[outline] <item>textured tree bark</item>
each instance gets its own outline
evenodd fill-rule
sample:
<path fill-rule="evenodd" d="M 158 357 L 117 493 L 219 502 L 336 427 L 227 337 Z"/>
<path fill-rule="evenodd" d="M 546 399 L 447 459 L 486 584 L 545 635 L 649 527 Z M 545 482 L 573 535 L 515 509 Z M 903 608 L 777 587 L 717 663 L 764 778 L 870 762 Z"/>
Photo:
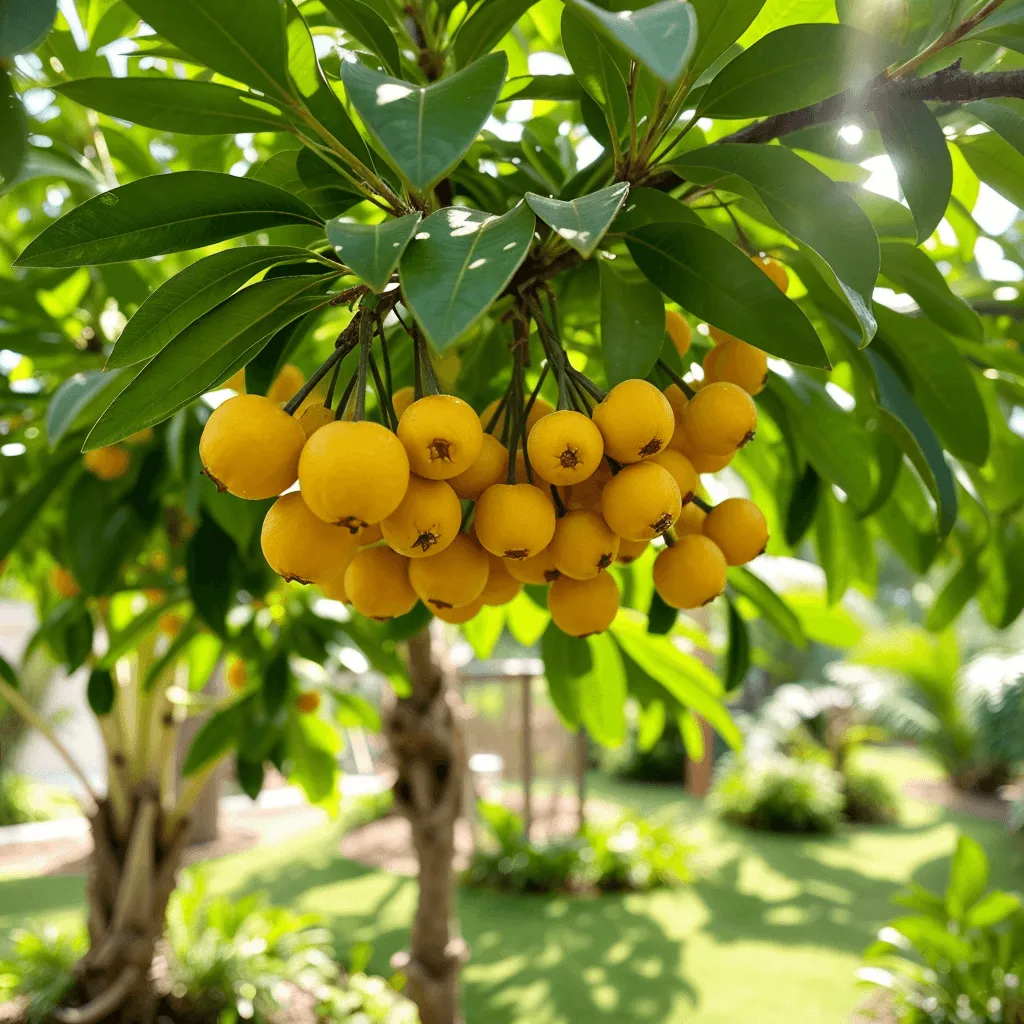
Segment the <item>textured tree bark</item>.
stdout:
<path fill-rule="evenodd" d="M 454 921 L 455 879 L 453 869 L 455 824 L 462 810 L 462 793 L 466 769 L 463 740 L 456 719 L 456 698 L 452 683 L 452 670 L 438 651 L 438 645 L 426 629 L 407 642 L 411 696 L 396 699 L 385 718 L 385 730 L 399 773 L 394 789 L 397 808 L 409 819 L 419 866 L 419 896 L 405 967 L 410 998 L 417 1004 L 422 1024 L 457 1024 L 461 1019 L 458 975 L 468 953 Z"/>

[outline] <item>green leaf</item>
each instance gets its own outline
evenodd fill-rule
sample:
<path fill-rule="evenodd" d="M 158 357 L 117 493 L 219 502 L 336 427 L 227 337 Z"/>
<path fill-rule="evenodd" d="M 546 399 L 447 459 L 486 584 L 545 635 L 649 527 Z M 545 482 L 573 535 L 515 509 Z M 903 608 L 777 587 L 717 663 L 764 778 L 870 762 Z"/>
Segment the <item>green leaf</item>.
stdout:
<path fill-rule="evenodd" d="M 971 837 L 961 833 L 951 862 L 950 876 L 945 895 L 946 910 L 950 917 L 959 921 L 969 909 L 976 904 L 983 894 L 988 883 L 989 866 L 987 857 L 981 845 Z"/>
<path fill-rule="evenodd" d="M 87 683 L 86 692 L 88 704 L 93 712 L 97 717 L 102 717 L 110 713 L 113 707 L 115 698 L 115 689 L 111 674 L 108 669 L 96 668 L 91 671 Z"/>
<path fill-rule="evenodd" d="M 254 694 L 241 699 L 214 713 L 200 726 L 188 750 L 181 771 L 185 777 L 191 776 L 212 762 L 218 760 L 243 741 L 250 720 L 251 704 Z"/>
<path fill-rule="evenodd" d="M 969 557 L 945 584 L 929 610 L 925 619 L 925 627 L 934 632 L 940 632 L 953 622 L 976 592 L 981 582 L 981 575 L 975 557 Z"/>
<path fill-rule="evenodd" d="M 995 11 L 979 23 L 965 38 L 980 39 L 1024 53 L 1024 11 L 1012 3 L 999 10 Z"/>
<path fill-rule="evenodd" d="M 395 75 L 401 75 L 401 56 L 394 32 L 384 19 L 372 7 L 357 0 L 323 0 L 324 7 L 336 20 L 346 34 L 367 46 L 382 60 L 390 72 Z"/>
<path fill-rule="evenodd" d="M 340 255 L 344 263 L 376 292 L 383 291 L 420 222 L 421 216 L 418 212 L 372 225 L 335 219 L 328 222 L 326 231 L 328 240 Z"/>
<path fill-rule="evenodd" d="M 728 573 L 728 580 L 733 589 L 753 604 L 768 624 L 787 641 L 797 647 L 806 647 L 807 638 L 797 615 L 782 597 L 764 581 L 746 568 L 731 568 Z"/>
<path fill-rule="evenodd" d="M 699 226 L 703 223 L 698 215 L 684 203 L 662 191 L 642 187 L 631 189 L 623 208 L 612 225 L 612 230 L 616 233 L 628 233 L 644 225 L 652 223 L 685 223 Z"/>
<path fill-rule="evenodd" d="M 400 264 L 400 279 L 405 298 L 428 338 L 441 351 L 471 327 L 502 291 L 526 256 L 533 236 L 535 221 L 533 213 L 525 203 L 520 203 L 515 209 L 500 217 L 461 207 L 442 209 L 427 218 L 406 250 Z"/>
<path fill-rule="evenodd" d="M 568 0 L 590 23 L 613 39 L 654 75 L 667 84 L 675 83 L 685 70 L 693 53 L 697 37 L 697 22 L 693 6 L 686 0 L 662 0 L 635 11 L 622 10 L 608 11 L 586 0 Z"/>
<path fill-rule="evenodd" d="M 678 611 L 666 603 L 655 590 L 651 596 L 651 600 L 647 615 L 647 624 L 649 632 L 656 635 L 665 635 L 671 632 L 678 618 Z"/>
<path fill-rule="evenodd" d="M 507 79 L 498 103 L 504 103 L 519 99 L 566 101 L 580 101 L 584 91 L 574 75 L 539 75 L 535 76 L 523 76 Z"/>
<path fill-rule="evenodd" d="M 319 227 L 323 222 L 311 208 L 288 192 L 255 179 L 205 171 L 184 171 L 142 178 L 89 199 L 41 232 L 16 260 L 19 265 L 38 267 L 69 267 L 125 261 L 196 248 L 255 231 L 286 224 L 308 224 Z"/>
<path fill-rule="evenodd" d="M 87 373 L 76 373 L 62 382 L 48 404 L 46 428 L 49 445 L 52 451 L 68 432 L 90 426 L 125 383 L 126 379 L 119 371 L 107 373 L 100 371 L 91 371 Z"/>
<path fill-rule="evenodd" d="M 581 721 L 581 681 L 590 672 L 592 665 L 592 654 L 587 641 L 568 636 L 550 622 L 541 639 L 541 650 L 550 697 L 558 715 L 565 726 L 572 730 L 578 729 Z"/>
<path fill-rule="evenodd" d="M 989 101 L 977 101 L 965 104 L 961 108 L 977 118 L 996 132 L 1019 152 L 1024 154 L 1024 104 L 1020 100 L 1005 99 Z"/>
<path fill-rule="evenodd" d="M 983 134 L 962 136 L 955 141 L 976 175 L 1007 200 L 1017 205 L 1024 204 L 1024 155 L 994 131 Z"/>
<path fill-rule="evenodd" d="M 358 63 L 344 63 L 342 77 L 349 99 L 367 127 L 390 157 L 396 168 L 415 189 L 426 189 L 456 166 L 469 149 L 497 102 L 508 66 L 507 57 L 500 53 L 490 54 L 454 75 L 423 87 L 390 77 Z"/>
<path fill-rule="evenodd" d="M 0 505 L 0 560 L 5 559 L 21 539 L 23 535 L 33 523 L 55 490 L 62 482 L 69 470 L 78 460 L 78 452 L 72 449 L 66 449 L 56 455 L 44 468 L 41 476 Z"/>
<path fill-rule="evenodd" d="M 626 83 L 628 75 L 629 60 L 619 47 L 599 33 L 574 9 L 567 5 L 562 10 L 561 33 L 564 52 L 579 82 L 594 101 L 603 110 L 610 132 L 618 139 L 628 130 L 628 99 Z"/>
<path fill-rule="evenodd" d="M 947 331 L 969 340 L 980 342 L 984 341 L 984 329 L 979 317 L 967 303 L 953 293 L 933 260 L 924 252 L 914 246 L 896 242 L 886 242 L 881 245 L 881 272 L 901 289 L 911 295 L 926 315 Z"/>
<path fill-rule="evenodd" d="M 736 247 L 708 227 L 679 224 L 647 224 L 627 234 L 627 246 L 638 266 L 661 291 L 697 317 L 778 357 L 812 366 L 829 367 L 828 358 L 818 336 L 802 311 L 790 300 Z"/>
<path fill-rule="evenodd" d="M 795 485 L 786 511 L 785 532 L 786 543 L 791 547 L 795 548 L 803 538 L 814 520 L 821 492 L 821 479 L 812 464 L 808 464 L 800 478 Z"/>
<path fill-rule="evenodd" d="M 145 526 L 135 508 L 126 504 L 112 504 L 106 501 L 111 486 L 87 474 L 81 477 L 69 495 L 67 536 L 69 568 L 86 596 L 100 596 L 111 592 L 117 587 L 123 562 L 137 552 L 144 538 Z"/>
<path fill-rule="evenodd" d="M 240 751 L 236 756 L 236 778 L 243 792 L 252 800 L 256 800 L 262 790 L 264 782 L 264 763 L 246 759 Z"/>
<path fill-rule="evenodd" d="M 967 911 L 964 918 L 964 924 L 966 928 L 990 929 L 1021 911 L 1022 905 L 1020 897 L 1011 893 L 997 890 L 991 892 L 984 896 Z"/>
<path fill-rule="evenodd" d="M 985 463 L 989 450 L 989 427 L 984 405 L 969 367 L 949 338 L 925 319 L 905 316 L 879 307 L 878 312 L 879 336 L 909 376 L 913 397 L 946 449 L 957 458 L 979 465 Z"/>
<path fill-rule="evenodd" d="M 536 602 L 525 590 L 504 607 L 506 615 L 506 621 L 509 631 L 515 640 L 525 647 L 532 647 L 540 641 L 550 621 L 550 617 L 545 606 Z"/>
<path fill-rule="evenodd" d="M 696 79 L 735 43 L 752 22 L 764 5 L 765 0 L 691 0 L 697 19 L 697 43 L 690 64 L 690 79 Z"/>
<path fill-rule="evenodd" d="M 535 4 L 538 0 L 491 0 L 478 5 L 466 20 L 462 22 L 455 37 L 453 49 L 457 67 L 465 67 L 477 58 L 493 49 L 507 33 L 511 31 L 522 16 Z"/>
<path fill-rule="evenodd" d="M 272 94 L 285 95 L 290 93 L 287 60 L 284 5 L 278 0 L 247 0 L 241 5 L 238 0 L 175 0 L 174 4 L 162 0 L 129 0 L 129 6 L 162 37 L 208 67 L 230 78 Z"/>
<path fill-rule="evenodd" d="M 503 633 L 506 622 L 506 613 L 504 607 L 483 606 L 479 613 L 462 626 L 461 633 L 473 649 L 474 653 L 479 660 L 487 660 L 492 654 Z"/>
<path fill-rule="evenodd" d="M 868 355 L 877 380 L 879 404 L 886 418 L 886 425 L 901 448 L 914 464 L 936 501 L 939 536 L 944 538 L 952 531 L 957 519 L 957 502 L 956 485 L 933 429 L 897 375 L 881 355 L 869 350 Z"/>
<path fill-rule="evenodd" d="M 896 171 L 902 191 L 911 210 L 917 229 L 917 241 L 922 242 L 931 236 L 944 215 L 951 195 L 953 180 L 952 163 L 945 137 L 934 115 L 922 101 L 908 100 L 894 95 L 876 106 L 876 119 L 884 144 Z"/>
<path fill-rule="evenodd" d="M 585 641 L 590 650 L 591 669 L 580 681 L 579 694 L 581 719 L 589 734 L 596 742 L 606 747 L 616 747 L 621 745 L 625 738 L 626 726 L 625 707 L 626 699 L 626 675 L 620 650 L 611 636 L 606 633 L 590 637 Z"/>
<path fill-rule="evenodd" d="M 107 360 L 107 368 L 130 366 L 152 358 L 190 324 L 222 302 L 259 272 L 277 264 L 310 259 L 310 251 L 290 246 L 242 246 L 221 251 L 202 258 L 184 268 L 153 291 L 127 323 Z"/>
<path fill-rule="evenodd" d="M 24 108 L 19 97 L 14 90 L 11 77 L 0 67 L 0 180 L 6 187 L 14 183 L 26 158 L 28 124 Z"/>
<path fill-rule="evenodd" d="M 1005 629 L 1013 623 L 1024 609 L 1024 534 L 1012 524 L 994 530 L 990 542 L 982 552 L 979 561 L 983 577 L 977 592 L 978 604 L 989 623 L 998 629 Z"/>
<path fill-rule="evenodd" d="M 235 592 L 238 585 L 236 548 L 230 537 L 210 518 L 204 518 L 196 532 L 189 540 L 186 552 L 186 562 L 188 589 L 198 614 L 214 633 L 226 639 L 225 617 L 234 600 Z"/>
<path fill-rule="evenodd" d="M 214 83 L 168 78 L 132 78 L 87 78 L 56 85 L 55 89 L 81 105 L 124 120 L 156 129 L 191 135 L 234 134 L 240 132 L 285 131 L 290 127 L 278 110 L 252 94 Z"/>
<path fill-rule="evenodd" d="M 846 505 L 839 502 L 829 488 L 821 493 L 815 517 L 815 537 L 818 560 L 825 573 L 828 604 L 834 605 L 839 602 L 853 581 L 852 553 L 850 549 L 850 537 L 847 529 L 851 516 Z"/>
<path fill-rule="evenodd" d="M 870 220 L 881 244 L 887 241 L 905 241 L 915 245 L 917 238 L 917 230 L 912 213 L 907 207 L 896 201 L 885 196 L 858 187 L 850 189 L 849 193 Z"/>
<path fill-rule="evenodd" d="M 329 302 L 323 290 L 332 275 L 277 278 L 259 282 L 237 293 L 187 327 L 149 361 L 100 418 L 87 438 L 86 449 L 106 446 L 165 419 L 200 395 L 218 386 L 251 359 L 274 333 L 299 317 Z"/>
<path fill-rule="evenodd" d="M 53 23 L 57 13 L 57 0 L 6 0 L 0 8 L 0 60 L 31 51 L 43 40 Z"/>
<path fill-rule="evenodd" d="M 617 183 L 585 196 L 567 201 L 544 197 L 528 191 L 525 196 L 526 202 L 539 218 L 554 229 L 555 233 L 586 258 L 592 254 L 619 211 L 629 191 L 627 183 Z"/>
<path fill-rule="evenodd" d="M 651 372 L 661 352 L 665 335 L 665 309 L 659 289 L 635 273 L 628 277 L 618 272 L 611 261 L 603 260 L 599 264 L 601 292 L 601 345 L 608 386 L 612 387 L 627 379 L 644 378 Z"/>
<path fill-rule="evenodd" d="M 797 109 L 827 98 L 866 82 L 884 69 L 894 54 L 879 53 L 866 34 L 848 26 L 833 24 L 795 24 L 781 28 L 763 37 L 733 59 L 713 78 L 698 105 L 698 111 L 708 117 L 725 118 L 745 118 L 771 115 Z M 870 54 L 870 58 L 851 64 L 850 54 Z"/>
<path fill-rule="evenodd" d="M 864 344 L 872 339 L 876 326 L 872 311 L 872 295 L 879 269 L 879 245 L 871 222 L 841 186 L 785 146 L 722 144 L 695 150 L 675 160 L 673 166 L 704 185 L 719 180 L 724 189 L 754 194 L 781 228 L 820 257 L 830 270 L 834 283 L 860 323 Z M 742 188 L 732 176 L 740 177 L 748 188 Z"/>
<path fill-rule="evenodd" d="M 728 617 L 728 642 L 725 677 L 725 689 L 730 692 L 744 683 L 750 668 L 751 656 L 749 631 L 746 623 L 737 610 L 733 601 L 727 597 Z"/>
<path fill-rule="evenodd" d="M 662 700 L 652 700 L 645 706 L 641 706 L 638 712 L 636 741 L 638 749 L 643 752 L 651 750 L 663 734 L 667 719 L 665 704 Z"/>

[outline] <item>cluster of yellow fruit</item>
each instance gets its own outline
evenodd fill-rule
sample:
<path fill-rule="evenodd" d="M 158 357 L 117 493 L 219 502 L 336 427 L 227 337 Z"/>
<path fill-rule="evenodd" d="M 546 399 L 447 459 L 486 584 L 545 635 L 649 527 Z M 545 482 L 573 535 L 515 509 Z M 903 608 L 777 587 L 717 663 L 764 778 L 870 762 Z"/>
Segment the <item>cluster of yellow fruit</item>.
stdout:
<path fill-rule="evenodd" d="M 124 445 L 113 445 L 91 450 L 83 454 L 82 461 L 86 470 L 99 479 L 105 481 L 117 480 L 124 475 L 130 467 L 132 459 L 131 452 L 124 446 L 137 447 L 148 443 L 153 437 L 153 428 L 146 428 L 126 438 Z"/>

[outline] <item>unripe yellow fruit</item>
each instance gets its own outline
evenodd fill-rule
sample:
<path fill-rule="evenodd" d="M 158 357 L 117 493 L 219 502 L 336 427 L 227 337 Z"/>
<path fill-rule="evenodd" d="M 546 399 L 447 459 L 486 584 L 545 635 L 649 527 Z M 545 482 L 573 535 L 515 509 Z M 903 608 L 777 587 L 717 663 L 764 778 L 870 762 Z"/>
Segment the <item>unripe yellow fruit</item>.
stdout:
<path fill-rule="evenodd" d="M 391 548 L 410 558 L 420 558 L 439 555 L 455 540 L 460 530 L 462 512 L 458 497 L 446 482 L 439 480 L 429 480 L 411 475 L 406 493 L 398 507 L 380 523 L 384 539 Z"/>
<path fill-rule="evenodd" d="M 304 714 L 313 714 L 318 710 L 321 702 L 321 697 L 319 693 L 315 691 L 304 691 L 296 696 L 295 701 L 295 706 L 298 712 Z"/>
<path fill-rule="evenodd" d="M 293 485 L 297 479 L 299 458 L 307 438 L 300 424 L 265 396 L 241 394 L 228 400 L 214 410 L 207 421 L 200 440 L 200 456 L 205 472 L 220 489 L 242 498 L 260 500 L 276 496 Z"/>
<path fill-rule="evenodd" d="M 704 361 L 705 379 L 706 383 L 727 382 L 735 384 L 751 395 L 759 394 L 767 383 L 768 366 L 766 353 L 742 341 L 732 340 L 721 345 L 710 351 Z"/>
<path fill-rule="evenodd" d="M 299 390 L 305 382 L 305 377 L 299 368 L 291 364 L 286 364 L 277 375 L 267 391 L 266 397 L 271 401 L 277 404 L 283 404 L 290 400 Z"/>
<path fill-rule="evenodd" d="M 666 309 L 665 313 L 666 329 L 678 353 L 681 357 L 686 355 L 690 348 L 692 332 L 689 324 L 681 314 L 674 310 Z"/>
<path fill-rule="evenodd" d="M 789 278 L 786 268 L 776 260 L 766 256 L 756 255 L 751 257 L 756 266 L 764 272 L 783 293 L 788 292 Z"/>
<path fill-rule="evenodd" d="M 600 511 L 601 495 L 605 486 L 612 478 L 612 472 L 607 460 L 602 460 L 596 471 L 587 479 L 581 482 L 562 489 L 560 493 L 564 504 L 569 511 Z"/>
<path fill-rule="evenodd" d="M 383 534 L 379 523 L 374 523 L 363 528 L 356 534 L 358 546 L 363 547 L 369 546 L 382 540 Z"/>
<path fill-rule="evenodd" d="M 127 437 L 124 443 L 130 446 L 141 446 L 149 443 L 153 438 L 154 432 L 152 427 L 147 427 Z"/>
<path fill-rule="evenodd" d="M 158 629 L 160 633 L 172 639 L 176 637 L 180 633 L 185 621 L 182 615 L 175 613 L 162 613 L 158 619 Z"/>
<path fill-rule="evenodd" d="M 408 579 L 408 560 L 387 546 L 366 547 L 357 551 L 344 575 L 344 588 L 350 602 L 355 610 L 364 615 L 381 621 L 408 613 L 416 604 L 417 596 Z"/>
<path fill-rule="evenodd" d="M 731 341 L 736 341 L 740 340 L 735 336 L 719 328 L 709 325 L 709 334 L 716 347 Z M 705 360 L 708 358 L 705 355 Z"/>
<path fill-rule="evenodd" d="M 682 506 L 680 490 L 671 474 L 664 467 L 653 463 L 646 462 L 625 467 L 606 485 L 602 494 L 601 511 L 606 522 L 616 534 L 623 538 L 636 541 L 651 540 L 667 531 L 678 519 Z"/>
<path fill-rule="evenodd" d="M 537 397 L 534 402 L 527 417 L 527 435 L 540 419 L 555 412 L 555 408 L 544 399 Z M 490 403 L 479 415 L 479 419 L 482 429 L 486 431 L 491 419 L 498 407 L 501 400 L 497 399 Z M 502 409 L 490 431 L 493 435 L 500 436 L 505 423 L 506 409 Z"/>
<path fill-rule="evenodd" d="M 475 500 L 490 486 L 503 482 L 507 477 L 509 457 L 508 449 L 493 434 L 483 434 L 481 450 L 477 458 L 469 468 L 447 481 L 460 498 Z"/>
<path fill-rule="evenodd" d="M 310 437 L 322 427 L 334 421 L 335 417 L 334 411 L 328 408 L 322 403 L 316 403 L 307 407 L 298 417 L 300 425 L 306 437 Z"/>
<path fill-rule="evenodd" d="M 229 661 L 225 674 L 227 682 L 230 688 L 236 692 L 245 689 L 248 684 L 248 676 L 245 661 L 239 658 L 234 658 Z"/>
<path fill-rule="evenodd" d="M 688 404 L 685 416 L 685 428 L 690 443 L 694 450 L 714 456 L 730 455 L 755 437 L 757 422 L 757 410 L 749 394 L 735 384 L 722 382 L 709 384 L 702 388 Z"/>
<path fill-rule="evenodd" d="M 698 474 L 709 474 L 718 472 L 728 466 L 732 460 L 734 453 L 724 456 L 714 456 L 703 453 L 693 453 L 695 454 L 687 455 Z"/>
<path fill-rule="evenodd" d="M 65 566 L 57 565 L 51 569 L 49 577 L 51 585 L 59 597 L 68 598 L 77 596 L 81 591 L 72 573 Z"/>
<path fill-rule="evenodd" d="M 671 406 L 676 424 L 681 420 L 684 411 L 689 401 L 688 397 L 677 384 L 673 383 L 663 390 L 663 394 Z"/>
<path fill-rule="evenodd" d="M 326 598 L 344 603 L 348 603 L 348 597 L 344 585 L 344 573 L 327 580 L 319 583 L 319 587 Z"/>
<path fill-rule="evenodd" d="M 482 610 L 485 602 L 479 597 L 470 603 L 456 607 L 432 607 L 433 614 L 440 620 L 450 624 L 462 624 L 472 619 Z"/>
<path fill-rule="evenodd" d="M 675 544 L 664 549 L 655 560 L 653 576 L 656 591 L 666 603 L 675 608 L 690 609 L 705 605 L 721 594 L 726 586 L 727 566 L 725 558 L 716 545 L 706 537 L 696 534 L 679 537 Z"/>
<path fill-rule="evenodd" d="M 540 419 L 529 433 L 528 452 L 533 472 L 550 484 L 568 485 L 585 480 L 595 472 L 603 457 L 604 443 L 600 430 L 589 417 L 571 410 L 560 410 Z"/>
<path fill-rule="evenodd" d="M 518 561 L 511 559 L 505 560 L 505 565 L 510 574 L 523 583 L 538 585 L 547 585 L 560 577 L 561 572 L 555 565 L 550 544 L 544 550 L 533 556 L 524 560 Z"/>
<path fill-rule="evenodd" d="M 548 607 L 555 625 L 566 634 L 577 637 L 583 637 L 602 632 L 610 626 L 616 615 L 619 607 L 619 590 L 614 578 L 605 571 L 588 580 L 579 581 L 564 576 L 552 584 L 548 593 Z"/>
<path fill-rule="evenodd" d="M 245 373 L 244 366 L 229 377 L 222 385 L 223 388 L 231 388 L 239 394 L 246 394 Z"/>
<path fill-rule="evenodd" d="M 409 406 L 415 401 L 415 390 L 413 386 L 404 386 L 396 391 L 392 396 L 392 405 L 397 417 L 400 419 Z"/>
<path fill-rule="evenodd" d="M 412 472 L 427 479 L 442 480 L 456 476 L 471 467 L 479 455 L 482 447 L 483 432 L 476 414 L 470 405 L 461 399 L 451 395 L 429 395 L 412 403 L 401 417 L 398 427 L 398 437 L 406 448 Z"/>
<path fill-rule="evenodd" d="M 689 459 L 681 452 L 675 449 L 669 448 L 651 457 L 650 461 L 665 468 L 672 476 L 678 486 L 683 504 L 691 501 L 699 485 L 699 479 L 697 473 Z"/>
<path fill-rule="evenodd" d="M 480 542 L 485 549 L 497 557 L 523 560 L 543 550 L 551 541 L 555 527 L 555 511 L 551 499 L 538 487 L 528 484 L 497 484 L 483 492 L 477 502 L 473 527 Z"/>
<path fill-rule="evenodd" d="M 480 600 L 484 605 L 495 606 L 503 605 L 514 599 L 522 589 L 522 583 L 511 574 L 502 559 L 493 555 L 489 555 L 489 572 L 487 582 L 480 595 Z"/>
<path fill-rule="evenodd" d="M 635 463 L 662 450 L 671 439 L 675 425 L 673 411 L 668 400 L 657 387 L 641 379 L 630 379 L 616 385 L 594 409 L 593 420 L 603 436 L 606 454 L 620 463 Z"/>
<path fill-rule="evenodd" d="M 103 481 L 111 481 L 119 478 L 125 474 L 130 466 L 131 456 L 125 449 L 115 445 L 95 449 L 84 453 L 82 461 L 86 469 L 94 476 Z"/>
<path fill-rule="evenodd" d="M 562 574 L 577 580 L 590 579 L 613 564 L 619 552 L 620 540 L 598 513 L 587 511 L 569 512 L 558 520 L 553 538 L 549 547 L 556 567 Z"/>
<path fill-rule="evenodd" d="M 708 514 L 693 501 L 683 507 L 674 528 L 677 535 L 699 534 L 703 533 L 703 526 Z"/>
<path fill-rule="evenodd" d="M 714 542 L 721 550 L 728 564 L 732 566 L 743 565 L 762 553 L 768 542 L 768 528 L 764 515 L 754 502 L 744 498 L 729 498 L 717 505 L 708 514 L 703 526 L 703 534 Z"/>
<path fill-rule="evenodd" d="M 413 559 L 409 564 L 409 581 L 420 598 L 432 611 L 461 607 L 475 601 L 483 591 L 489 576 L 489 556 L 472 537 L 460 533 L 444 551 L 429 558 Z"/>
<path fill-rule="evenodd" d="M 286 580 L 304 583 L 320 583 L 344 572 L 357 549 L 357 539 L 344 527 L 332 525 L 317 517 L 308 507 L 299 492 L 290 492 L 277 500 L 267 513 L 261 530 L 261 546 L 267 562 L 275 572 Z"/>
<path fill-rule="evenodd" d="M 622 539 L 620 543 L 618 555 L 616 559 L 618 563 L 626 565 L 630 564 L 642 555 L 647 549 L 649 545 L 650 541 L 634 541 Z"/>
<path fill-rule="evenodd" d="M 299 460 L 299 479 L 304 498 L 313 512 L 325 521 L 346 527 L 354 533 L 371 524 L 380 522 L 397 508 L 405 494 L 409 480 L 409 461 L 404 446 L 394 434 L 381 425 L 367 421 L 337 421 L 318 430 L 306 443 Z"/>

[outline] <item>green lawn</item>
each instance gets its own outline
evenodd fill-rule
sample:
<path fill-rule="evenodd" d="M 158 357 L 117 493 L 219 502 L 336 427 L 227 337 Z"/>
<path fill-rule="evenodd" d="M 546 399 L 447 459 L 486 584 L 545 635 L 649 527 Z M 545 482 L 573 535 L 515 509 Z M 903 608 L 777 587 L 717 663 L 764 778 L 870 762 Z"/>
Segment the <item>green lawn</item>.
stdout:
<path fill-rule="evenodd" d="M 702 815 L 700 806 L 668 788 L 630 786 L 596 777 L 591 792 L 690 829 L 701 845 L 700 881 L 687 890 L 597 899 L 516 897 L 464 890 L 460 897 L 461 922 L 473 954 L 464 976 L 469 1024 L 611 1024 L 624 1021 L 663 1024 L 841 1024 L 863 995 L 852 974 L 878 926 L 893 914 L 890 896 L 911 879 L 932 888 L 941 885 L 958 828 L 972 833 L 989 851 L 995 885 L 1024 889 L 1024 862 L 1000 824 L 967 818 L 916 802 L 906 802 L 899 827 L 850 830 L 832 839 L 813 840 L 758 834 L 726 827 Z M 224 892 L 266 889 L 274 900 L 321 913 L 337 932 L 340 948 L 364 939 L 375 944 L 374 968 L 386 972 L 389 955 L 402 946 L 415 895 L 413 882 L 361 867 L 336 856 L 334 831 L 328 828 L 284 845 L 209 863 L 211 885 Z M 80 912 L 83 882 L 78 877 L 0 881 L 0 934 L 29 916 L 53 918 Z M 934 773 L 917 755 L 877 752 L 869 758 L 896 781 Z"/>

